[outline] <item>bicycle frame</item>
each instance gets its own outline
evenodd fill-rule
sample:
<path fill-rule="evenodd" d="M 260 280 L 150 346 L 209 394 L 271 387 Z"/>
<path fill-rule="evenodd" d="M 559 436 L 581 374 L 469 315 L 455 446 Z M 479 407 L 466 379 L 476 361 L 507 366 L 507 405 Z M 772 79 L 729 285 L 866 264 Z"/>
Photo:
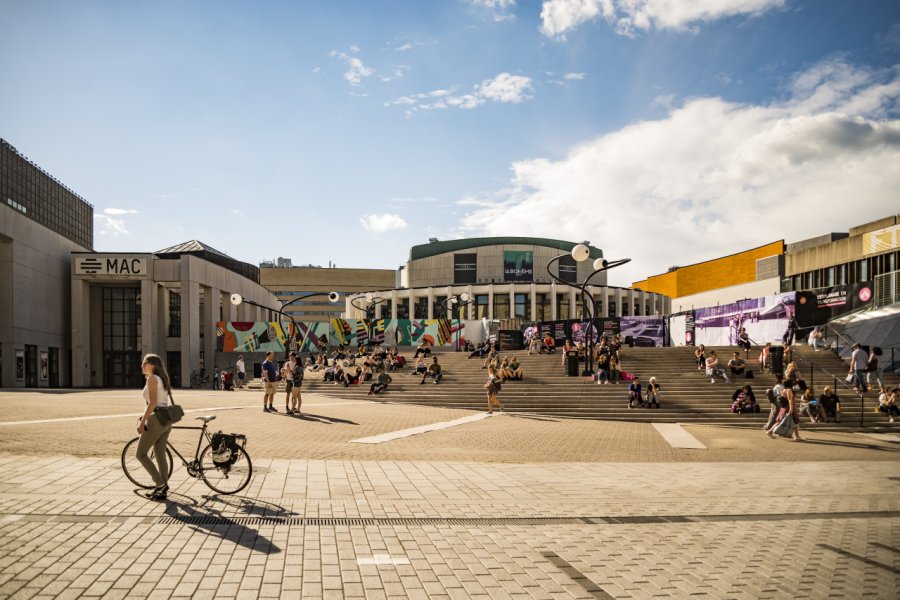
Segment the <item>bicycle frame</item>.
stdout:
<path fill-rule="evenodd" d="M 200 427 L 190 426 L 172 426 L 172 429 L 185 430 L 200 430 L 201 432 L 195 452 L 193 463 L 196 464 L 199 460 L 199 453 L 204 440 L 205 438 L 209 442 L 208 436 L 204 435 L 208 426 L 205 422 L 204 425 Z M 179 457 L 186 469 L 192 466 L 170 441 L 166 445 Z"/>

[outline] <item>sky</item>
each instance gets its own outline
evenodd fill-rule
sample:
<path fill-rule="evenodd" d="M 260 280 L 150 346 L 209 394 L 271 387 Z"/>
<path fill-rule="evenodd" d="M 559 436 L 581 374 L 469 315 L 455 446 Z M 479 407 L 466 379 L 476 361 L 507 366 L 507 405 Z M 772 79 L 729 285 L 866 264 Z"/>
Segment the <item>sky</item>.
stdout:
<path fill-rule="evenodd" d="M 407 261 L 410 247 L 430 239 L 509 235 L 589 241 L 611 259 L 630 257 L 632 262 L 609 273 L 610 285 L 626 285 L 650 275 L 783 239 L 789 243 L 900 212 L 900 2 L 893 0 L 367 0 L 267 2 L 170 2 L 2 0 L 0 6 L 0 136 L 89 202 L 95 209 L 95 250 L 146 253 L 194 238 L 253 265 L 282 255 L 301 265 L 394 269 Z"/>

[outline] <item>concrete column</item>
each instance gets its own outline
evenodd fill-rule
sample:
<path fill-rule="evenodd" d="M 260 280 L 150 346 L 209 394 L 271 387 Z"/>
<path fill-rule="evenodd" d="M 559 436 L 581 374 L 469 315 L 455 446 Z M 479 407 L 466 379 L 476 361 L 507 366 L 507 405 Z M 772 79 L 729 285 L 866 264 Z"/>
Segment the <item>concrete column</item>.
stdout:
<path fill-rule="evenodd" d="M 494 298 L 494 287 L 492 283 L 489 288 L 488 297 L 488 311 L 487 318 L 492 321 L 494 317 L 493 313 Z"/>
<path fill-rule="evenodd" d="M 72 319 L 72 387 L 81 388 L 90 387 L 91 383 L 90 373 L 91 343 L 90 294 L 90 284 L 84 280 L 72 279 L 72 301 L 71 305 Z M 14 387 L 6 384 L 7 370 L 14 378 L 14 368 L 4 369 L 4 387 Z"/>
<path fill-rule="evenodd" d="M 601 288 L 602 308 L 601 313 L 599 316 L 604 318 L 609 316 L 609 291 L 608 287 L 604 286 Z"/>
<path fill-rule="evenodd" d="M 15 284 L 13 254 L 13 244 L 11 240 L 0 240 L 0 279 L 4 284 L 0 289 L 0 350 L 5 360 L 6 367 L 3 371 L 0 387 L 9 388 L 15 387 L 15 350 L 13 326 L 14 322 L 14 296 L 13 289 Z M 65 362 L 61 355 L 60 362 Z"/>
<path fill-rule="evenodd" d="M 509 285 L 509 318 L 515 318 L 515 284 L 511 283 Z"/>
<path fill-rule="evenodd" d="M 578 318 L 576 300 L 578 296 L 576 293 L 575 288 L 571 286 L 567 287 L 569 299 L 569 311 L 570 313 L 569 318 L 574 320 Z"/>
<path fill-rule="evenodd" d="M 205 362 L 205 366 L 207 370 L 213 370 L 215 358 L 214 359 L 217 337 L 217 325 L 219 314 L 219 303 L 221 296 L 220 289 L 209 287 L 205 287 L 203 291 L 205 295 L 203 320 L 205 328 L 205 333 L 203 343 L 203 347 Z"/>
<path fill-rule="evenodd" d="M 414 290 L 410 288 L 407 290 L 406 297 L 407 295 L 406 302 L 408 303 L 410 318 L 411 320 L 415 318 L 414 295 Z"/>
<path fill-rule="evenodd" d="M 396 321 L 397 317 L 398 297 L 398 290 L 392 290 L 390 299 L 391 309 L 391 319 Z"/>
<path fill-rule="evenodd" d="M 182 387 L 189 387 L 191 373 L 195 370 L 199 369 L 201 342 L 199 335 L 200 314 L 199 307 L 199 283 L 185 279 L 185 265 L 182 263 L 181 304 L 181 345 Z"/>
<path fill-rule="evenodd" d="M 162 350 L 158 343 L 157 335 L 160 324 L 156 318 L 155 311 L 158 300 L 157 284 L 150 279 L 141 280 L 141 329 L 142 343 L 141 352 L 145 354 L 149 353 L 160 354 Z"/>
<path fill-rule="evenodd" d="M 531 307 L 530 309 L 531 321 L 537 321 L 537 316 L 536 309 L 537 305 L 536 300 L 536 284 L 531 282 L 530 289 L 530 301 Z"/>
<path fill-rule="evenodd" d="M 228 322 L 237 320 L 236 317 L 236 308 L 230 301 L 231 293 L 226 291 L 227 292 L 221 292 L 221 306 L 223 307 L 222 314 L 222 321 Z"/>
<path fill-rule="evenodd" d="M 556 284 L 557 283 L 553 282 L 550 285 L 549 293 L 551 297 L 551 320 L 557 320 L 558 311 L 556 293 L 557 295 Z"/>
<path fill-rule="evenodd" d="M 427 311 L 426 315 L 427 319 L 433 319 L 437 318 L 434 314 L 434 297 L 433 288 L 428 287 L 427 296 L 428 299 L 427 304 Z M 439 315 L 442 317 L 444 315 Z"/>
<path fill-rule="evenodd" d="M 470 300 L 472 303 L 468 304 L 464 310 L 464 315 L 459 318 L 466 320 L 473 320 L 475 308 L 473 286 L 469 285 L 466 289 Z"/>

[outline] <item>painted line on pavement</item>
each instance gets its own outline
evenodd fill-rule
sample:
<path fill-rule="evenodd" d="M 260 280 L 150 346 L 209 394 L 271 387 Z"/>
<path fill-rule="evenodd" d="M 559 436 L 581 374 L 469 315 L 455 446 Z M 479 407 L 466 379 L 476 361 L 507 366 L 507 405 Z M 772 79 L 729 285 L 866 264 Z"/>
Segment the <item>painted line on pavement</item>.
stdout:
<path fill-rule="evenodd" d="M 865 433 L 861 435 L 880 441 L 887 442 L 900 443 L 900 435 L 892 433 Z"/>
<path fill-rule="evenodd" d="M 387 554 L 377 554 L 370 557 L 362 557 L 357 560 L 358 565 L 407 565 L 411 564 L 409 559 L 404 556 L 394 556 Z"/>
<path fill-rule="evenodd" d="M 107 415 L 98 415 L 78 417 L 71 417 L 44 419 L 38 420 L 16 421 L 0 422 L 0 426 L 28 425 L 53 423 L 113 419 L 130 417 L 134 418 L 138 418 L 142 416 L 143 412 L 139 413 L 131 413 Z M 204 413 L 209 412 L 259 408 L 258 404 L 251 405 L 215 407 L 211 407 L 185 410 L 185 413 Z M 316 403 L 304 404 L 303 407 L 314 406 L 334 406 L 350 404 L 368 404 L 368 402 L 339 402 L 337 403 Z"/>
<path fill-rule="evenodd" d="M 386 433 L 368 437 L 350 440 L 351 443 L 378 444 L 433 431 L 445 429 L 457 426 L 482 420 L 494 416 L 494 415 L 484 412 L 450 421 L 434 423 L 425 425 Z"/>
<path fill-rule="evenodd" d="M 707 447 L 696 438 L 684 429 L 680 424 L 674 423 L 653 423 L 654 427 L 671 447 L 681 449 L 707 449 Z"/>

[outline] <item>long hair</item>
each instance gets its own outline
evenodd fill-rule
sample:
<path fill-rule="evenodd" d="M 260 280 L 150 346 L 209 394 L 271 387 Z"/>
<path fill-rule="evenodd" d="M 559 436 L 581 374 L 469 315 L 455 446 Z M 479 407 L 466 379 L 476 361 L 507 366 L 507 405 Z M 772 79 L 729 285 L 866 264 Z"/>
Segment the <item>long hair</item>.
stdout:
<path fill-rule="evenodd" d="M 157 354 L 146 354 L 143 360 L 152 366 L 154 370 L 154 374 L 161 378 L 167 394 L 171 395 L 171 389 L 170 378 L 162 359 Z"/>

